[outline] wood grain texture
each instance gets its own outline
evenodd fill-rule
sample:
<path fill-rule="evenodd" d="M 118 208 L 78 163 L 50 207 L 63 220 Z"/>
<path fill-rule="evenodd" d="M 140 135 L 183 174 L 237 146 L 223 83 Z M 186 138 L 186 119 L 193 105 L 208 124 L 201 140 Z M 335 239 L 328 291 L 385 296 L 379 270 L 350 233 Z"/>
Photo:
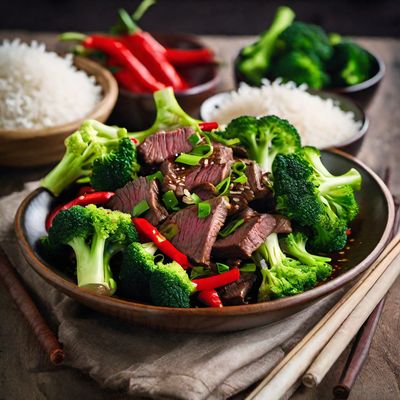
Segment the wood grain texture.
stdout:
<path fill-rule="evenodd" d="M 129 399 L 122 394 L 100 389 L 96 383 L 78 371 L 65 368 L 54 370 L 45 363 L 45 357 L 28 327 L 4 289 L 0 286 L 0 317 L 3 322 L 0 325 L 0 400 L 46 399 L 51 400 L 68 400 L 72 398 L 84 398 L 88 400 L 117 399 Z M 386 167 L 390 165 L 393 170 L 392 189 L 395 194 L 400 195 L 400 172 L 398 166 L 400 147 L 400 114 L 398 110 L 400 102 L 400 40 L 386 39 L 363 38 L 358 41 L 371 51 L 380 54 L 387 67 L 386 76 L 373 102 L 368 110 L 371 125 L 359 157 L 381 175 Z M 380 323 L 373 341 L 369 357 L 351 393 L 350 400 L 400 400 L 400 280 L 398 280 L 389 292 Z M 219 37 L 209 36 L 202 39 L 218 52 L 223 61 L 221 90 L 234 88 L 233 78 L 230 64 L 243 44 L 251 42 L 253 38 L 245 37 Z M 332 388 L 337 382 L 348 354 L 343 354 L 318 388 L 312 391 L 302 389 L 291 397 L 295 400 L 332 400 Z M 7 168 L 0 168 L 0 195 L 5 195 L 21 188 L 24 182 L 41 178 L 49 167 L 26 170 L 15 170 Z M 56 36 L 47 34 L 35 34 L 35 39 L 43 40 L 54 46 Z M 0 31 L 0 38 L 11 37 L 11 33 Z M 12 36 L 21 36 L 20 32 L 13 32 Z M 25 34 L 24 38 L 33 38 L 33 35 Z"/>

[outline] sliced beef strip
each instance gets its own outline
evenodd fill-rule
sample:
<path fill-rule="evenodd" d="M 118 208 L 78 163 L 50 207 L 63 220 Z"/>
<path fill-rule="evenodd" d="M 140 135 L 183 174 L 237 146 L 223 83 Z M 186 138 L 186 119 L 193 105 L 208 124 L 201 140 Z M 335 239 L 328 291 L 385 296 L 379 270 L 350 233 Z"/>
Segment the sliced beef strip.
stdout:
<path fill-rule="evenodd" d="M 187 255 L 193 264 L 210 265 L 210 256 L 212 247 L 214 244 L 218 233 L 225 221 L 229 204 L 225 197 L 217 197 L 209 201 L 212 209 L 210 216 L 199 219 L 197 215 L 198 210 L 197 205 L 187 207 L 173 214 L 161 225 L 160 230 L 162 231 L 172 224 L 176 224 L 178 232 L 170 241 L 182 252 Z"/>
<path fill-rule="evenodd" d="M 169 132 L 162 131 L 149 136 L 138 147 L 138 152 L 146 164 L 157 164 L 161 163 L 165 160 L 183 152 L 190 152 L 193 147 L 188 138 L 195 133 L 192 127 L 185 127 L 172 131 L 167 131 Z"/>
<path fill-rule="evenodd" d="M 250 189 L 253 191 L 255 200 L 260 199 L 266 197 L 270 190 L 263 182 L 263 173 L 261 169 L 256 162 L 250 161 L 246 163 L 247 167 L 245 171 Z"/>
<path fill-rule="evenodd" d="M 145 177 L 140 177 L 135 180 L 127 183 L 124 187 L 116 190 L 114 198 L 112 197 L 107 206 L 114 210 L 119 210 L 123 212 L 132 214 L 133 207 L 143 200 L 146 200 L 149 206 L 149 210 L 143 215 L 152 225 L 157 225 L 168 216 L 167 210 L 159 203 L 158 198 L 159 191 L 157 183 L 157 180 L 148 181 Z"/>
<path fill-rule="evenodd" d="M 252 218 L 259 215 L 258 214 L 257 211 L 256 211 L 249 207 L 246 207 L 246 208 L 236 215 L 235 214 L 235 219 L 239 219 L 242 218 L 246 222 Z"/>
<path fill-rule="evenodd" d="M 253 286 L 256 281 L 256 274 L 252 273 L 241 273 L 240 279 L 217 290 L 220 297 L 224 305 L 241 305 L 246 304 L 246 298 Z"/>
<path fill-rule="evenodd" d="M 276 214 L 275 216 L 275 214 L 273 215 L 276 221 L 276 225 L 274 231 L 276 233 L 290 233 L 292 232 L 291 221 L 282 215 Z"/>
<path fill-rule="evenodd" d="M 217 195 L 215 187 L 212 183 L 208 182 L 195 186 L 191 191 L 199 196 L 201 200 L 208 200 L 216 196 Z"/>
<path fill-rule="evenodd" d="M 235 257 L 242 258 L 249 258 L 254 251 L 259 247 L 274 230 L 276 223 L 275 218 L 269 214 L 260 214 L 252 218 L 239 227 L 235 232 L 225 238 L 220 239 L 215 242 L 213 249 L 213 256 L 223 258 L 230 258 Z"/>

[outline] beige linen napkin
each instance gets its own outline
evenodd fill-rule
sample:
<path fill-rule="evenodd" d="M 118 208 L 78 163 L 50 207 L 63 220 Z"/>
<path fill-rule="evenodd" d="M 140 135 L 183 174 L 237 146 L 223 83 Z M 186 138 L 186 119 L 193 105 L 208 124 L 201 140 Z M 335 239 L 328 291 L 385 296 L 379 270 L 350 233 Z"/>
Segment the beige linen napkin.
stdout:
<path fill-rule="evenodd" d="M 239 332 L 220 334 L 195 334 L 167 333 L 127 324 L 90 310 L 57 291 L 41 279 L 26 262 L 16 242 L 13 230 L 13 220 L 17 207 L 25 196 L 39 184 L 35 182 L 26 185 L 22 192 L 15 193 L 0 200 L 0 243 L 13 264 L 25 281 L 35 292 L 45 308 L 55 319 L 58 326 L 58 336 L 64 347 L 67 355 L 66 364 L 87 373 L 104 387 L 127 391 L 129 395 L 163 399 L 167 398 L 191 400 L 208 399 L 225 399 L 243 390 L 266 374 L 284 355 L 320 318 L 338 299 L 343 293 L 337 293 L 329 296 L 306 309 L 280 322 L 263 327 Z"/>

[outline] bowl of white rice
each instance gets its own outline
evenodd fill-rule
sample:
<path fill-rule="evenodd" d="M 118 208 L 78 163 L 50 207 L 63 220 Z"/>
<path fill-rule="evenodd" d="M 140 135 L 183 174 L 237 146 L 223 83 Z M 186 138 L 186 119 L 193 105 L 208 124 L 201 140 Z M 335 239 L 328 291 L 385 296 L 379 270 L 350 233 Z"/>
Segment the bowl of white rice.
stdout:
<path fill-rule="evenodd" d="M 69 55 L 63 57 L 53 52 L 46 51 L 45 45 L 35 42 L 29 44 L 23 43 L 17 39 L 12 41 L 5 40 L 0 45 L 0 165 L 18 167 L 46 165 L 58 161 L 64 152 L 64 141 L 67 136 L 77 129 L 84 119 L 94 119 L 104 122 L 110 114 L 115 104 L 118 94 L 117 84 L 111 73 L 93 61 Z"/>
<path fill-rule="evenodd" d="M 363 110 L 350 99 L 340 95 L 326 92 L 307 90 L 306 85 L 296 86 L 293 82 L 283 83 L 279 80 L 272 82 L 264 79 L 262 87 L 252 87 L 242 82 L 236 91 L 220 93 L 208 99 L 202 104 L 200 112 L 202 119 L 206 121 L 215 121 L 222 125 L 226 125 L 233 119 L 243 115 L 249 115 L 259 117 L 267 115 L 276 115 L 287 120 L 296 127 L 301 137 L 303 145 L 309 145 L 324 149 L 335 147 L 354 155 L 358 153 L 368 128 L 368 120 Z"/>

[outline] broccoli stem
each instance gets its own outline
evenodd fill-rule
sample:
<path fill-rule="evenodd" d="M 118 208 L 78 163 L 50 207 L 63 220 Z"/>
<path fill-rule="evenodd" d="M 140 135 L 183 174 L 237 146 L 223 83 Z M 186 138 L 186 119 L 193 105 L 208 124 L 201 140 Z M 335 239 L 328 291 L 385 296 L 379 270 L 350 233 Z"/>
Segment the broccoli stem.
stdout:
<path fill-rule="evenodd" d="M 155 121 L 151 127 L 144 131 L 135 133 L 130 133 L 129 136 L 134 138 L 141 142 L 142 142 L 150 135 L 162 130 L 172 130 L 184 126 L 190 126 L 200 132 L 199 125 L 198 125 L 200 121 L 191 117 L 181 108 L 176 99 L 172 88 L 169 87 L 155 92 L 153 94 L 157 113 Z"/>
<path fill-rule="evenodd" d="M 335 189 L 339 186 L 348 185 L 357 190 L 359 190 L 361 183 L 362 179 L 360 173 L 356 169 L 352 168 L 346 173 L 342 175 L 338 176 L 322 177 L 320 186 L 319 187 L 319 191 L 323 194 L 327 194 L 330 190 Z"/>

